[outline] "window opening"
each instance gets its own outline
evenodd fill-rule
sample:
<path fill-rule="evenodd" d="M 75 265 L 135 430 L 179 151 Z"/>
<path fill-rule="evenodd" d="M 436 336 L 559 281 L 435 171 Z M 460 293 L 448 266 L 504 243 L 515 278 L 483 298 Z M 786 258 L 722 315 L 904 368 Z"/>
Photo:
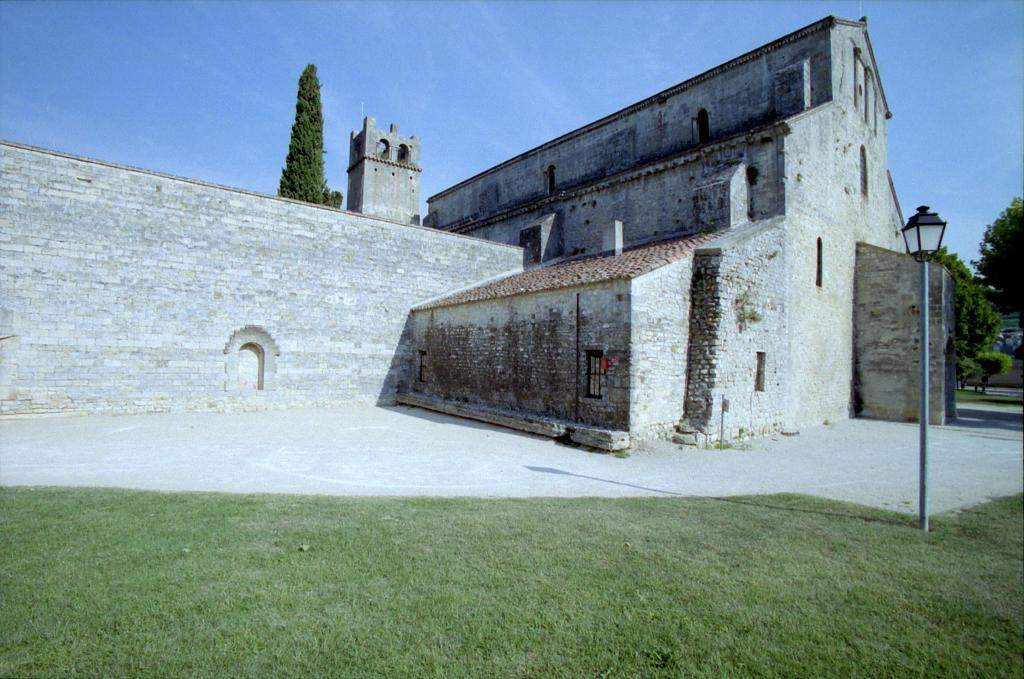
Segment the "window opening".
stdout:
<path fill-rule="evenodd" d="M 755 390 L 756 391 L 761 392 L 765 391 L 765 360 L 766 356 L 765 352 L 756 352 Z"/>
<path fill-rule="evenodd" d="M 705 109 L 701 109 L 697 115 L 698 139 L 698 143 L 704 143 L 710 140 L 710 131 L 709 114 Z"/>
<path fill-rule="evenodd" d="M 589 398 L 603 398 L 603 378 L 607 371 L 608 365 L 608 361 L 602 350 L 586 350 L 587 372 L 587 391 L 586 396 Z"/>
<path fill-rule="evenodd" d="M 823 281 L 823 250 L 822 239 L 818 236 L 816 246 L 816 287 L 822 287 Z"/>

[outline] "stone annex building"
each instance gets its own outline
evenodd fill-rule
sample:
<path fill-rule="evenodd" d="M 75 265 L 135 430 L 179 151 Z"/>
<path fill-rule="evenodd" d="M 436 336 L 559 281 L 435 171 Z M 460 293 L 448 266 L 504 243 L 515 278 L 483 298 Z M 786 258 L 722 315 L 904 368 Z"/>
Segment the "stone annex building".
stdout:
<path fill-rule="evenodd" d="M 428 198 L 428 215 L 419 218 L 420 139 L 377 127 L 371 117 L 351 136 L 347 212 L 5 142 L 0 152 L 0 413 L 125 412 L 406 403 L 474 417 L 611 450 L 658 435 L 692 443 L 774 432 L 855 416 L 913 419 L 916 415 L 917 268 L 902 252 L 902 216 L 887 165 L 888 105 L 864 22 L 828 17 L 515 157 Z M 934 275 L 933 300 L 933 417 L 941 423 L 952 396 L 952 285 L 948 276 Z"/>

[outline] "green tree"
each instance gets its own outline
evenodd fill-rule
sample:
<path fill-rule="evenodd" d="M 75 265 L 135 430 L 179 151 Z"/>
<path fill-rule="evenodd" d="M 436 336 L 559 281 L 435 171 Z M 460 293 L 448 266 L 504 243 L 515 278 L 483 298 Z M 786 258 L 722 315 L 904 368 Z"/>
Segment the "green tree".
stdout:
<path fill-rule="evenodd" d="M 278 195 L 311 203 L 332 205 L 340 208 L 342 194 L 327 187 L 324 172 L 323 119 L 320 97 L 320 86 L 315 65 L 308 64 L 299 78 L 295 118 L 292 128 L 289 148 L 279 184 Z"/>
<path fill-rule="evenodd" d="M 943 248 L 933 256 L 933 260 L 943 265 L 950 273 L 955 283 L 954 301 L 956 318 L 954 344 L 957 357 L 957 377 L 962 381 L 970 377 L 974 368 L 971 364 L 980 352 L 986 349 L 998 339 L 1001 322 L 1001 318 L 993 305 L 987 298 L 985 289 L 958 256 Z"/>
<path fill-rule="evenodd" d="M 968 380 L 973 379 L 980 379 L 983 374 L 981 365 L 973 358 L 961 358 L 958 354 L 956 369 L 956 377 L 959 389 L 966 389 Z"/>
<path fill-rule="evenodd" d="M 324 195 L 323 204 L 337 208 L 341 208 L 343 197 L 341 192 L 325 188 Z"/>
<path fill-rule="evenodd" d="M 1001 352 L 994 350 L 986 350 L 978 353 L 977 361 L 982 370 L 982 389 L 984 392 L 991 376 L 1008 373 L 1012 366 L 1012 361 L 1011 357 Z"/>
<path fill-rule="evenodd" d="M 980 247 L 980 259 L 974 263 L 983 283 L 991 287 L 993 291 L 993 299 L 1002 310 L 1009 313 L 1024 311 L 1024 277 L 1021 273 L 1021 265 L 1024 260 L 1024 205 L 1020 197 L 1016 197 L 998 219 L 986 228 Z M 1024 327 L 1024 313 L 1019 323 Z"/>

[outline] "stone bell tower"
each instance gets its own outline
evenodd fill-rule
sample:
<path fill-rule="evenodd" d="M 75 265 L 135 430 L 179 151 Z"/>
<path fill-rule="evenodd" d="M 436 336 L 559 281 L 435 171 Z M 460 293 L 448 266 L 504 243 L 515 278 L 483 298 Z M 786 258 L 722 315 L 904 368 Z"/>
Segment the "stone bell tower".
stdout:
<path fill-rule="evenodd" d="M 416 136 L 407 137 L 398 135 L 397 126 L 392 123 L 387 131 L 376 127 L 374 117 L 365 117 L 362 130 L 350 134 L 350 152 L 348 177 L 347 210 L 374 216 L 405 224 L 420 224 L 419 205 L 420 141 Z"/>

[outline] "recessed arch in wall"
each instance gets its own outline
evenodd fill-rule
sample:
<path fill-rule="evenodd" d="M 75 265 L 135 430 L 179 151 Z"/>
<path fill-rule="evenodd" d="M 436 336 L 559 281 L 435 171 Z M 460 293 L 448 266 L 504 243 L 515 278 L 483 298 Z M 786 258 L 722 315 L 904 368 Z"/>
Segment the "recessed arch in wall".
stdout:
<path fill-rule="evenodd" d="M 555 169 L 555 165 L 548 165 L 545 171 L 545 181 L 547 193 L 549 195 L 554 195 L 556 188 Z"/>
<path fill-rule="evenodd" d="M 378 158 L 385 159 L 390 159 L 390 145 L 387 140 L 382 138 L 378 140 L 376 147 L 376 154 Z"/>
<path fill-rule="evenodd" d="M 237 374 L 239 391 L 264 390 L 264 384 L 265 352 L 259 344 L 250 342 L 241 346 L 238 353 L 238 367 Z"/>
<path fill-rule="evenodd" d="M 855 109 L 859 108 L 861 95 L 860 75 L 861 71 L 860 64 L 861 64 L 860 49 L 854 44 L 853 51 L 853 80 L 852 80 L 854 95 L 854 103 Z"/>
<path fill-rule="evenodd" d="M 398 148 L 397 157 L 398 162 L 408 162 L 410 154 L 409 147 L 405 144 L 400 144 Z"/>
<path fill-rule="evenodd" d="M 276 374 L 276 359 L 280 354 L 280 350 L 275 340 L 264 328 L 252 324 L 238 329 L 230 336 L 224 348 L 225 360 L 225 391 L 241 393 L 252 393 L 273 390 Z"/>

